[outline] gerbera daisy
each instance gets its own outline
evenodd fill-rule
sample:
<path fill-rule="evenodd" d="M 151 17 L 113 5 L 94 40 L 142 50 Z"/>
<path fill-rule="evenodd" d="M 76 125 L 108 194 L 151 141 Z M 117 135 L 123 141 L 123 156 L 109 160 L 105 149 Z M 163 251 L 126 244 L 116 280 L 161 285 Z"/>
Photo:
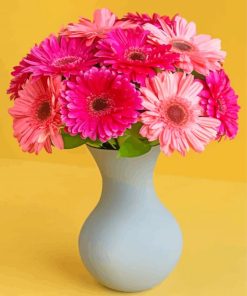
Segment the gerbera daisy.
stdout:
<path fill-rule="evenodd" d="M 173 24 L 173 20 L 170 19 L 169 16 L 160 16 L 159 14 L 155 13 L 151 16 L 147 14 L 133 13 L 128 13 L 128 14 L 124 16 L 123 20 L 132 22 L 133 24 L 137 24 L 141 26 L 142 26 L 147 23 L 152 24 L 159 28 L 161 28 L 161 23 L 160 25 L 159 19 L 163 19 L 166 23 L 167 25 L 172 26 Z"/>
<path fill-rule="evenodd" d="M 237 96 L 232 88 L 231 88 L 229 79 L 223 70 L 212 72 L 206 77 L 204 83 L 204 89 L 200 92 L 201 101 L 201 105 L 205 111 L 205 115 L 219 119 L 221 122 L 218 132 L 218 139 L 221 139 L 222 135 L 232 139 L 235 137 L 238 131 L 238 125 L 237 121 L 238 117 L 238 112 L 240 108 L 237 103 L 238 96 Z"/>
<path fill-rule="evenodd" d="M 94 11 L 93 23 L 89 20 L 84 18 L 80 18 L 79 23 L 73 23 L 69 24 L 61 30 L 60 35 L 65 35 L 71 37 L 81 37 L 86 38 L 86 45 L 89 46 L 97 39 L 103 38 L 108 32 L 114 28 L 128 28 L 134 26 L 128 21 L 118 21 L 117 18 L 109 9 L 104 8 L 102 9 L 98 9 Z"/>
<path fill-rule="evenodd" d="M 192 22 L 188 23 L 185 19 L 179 16 L 175 16 L 173 26 L 169 26 L 163 19 L 159 19 L 162 29 L 160 29 L 155 26 L 151 24 L 145 24 L 143 27 L 151 32 L 151 39 L 155 42 L 162 44 L 170 44 L 172 47 L 172 51 L 180 53 L 180 62 L 176 65 L 180 68 L 189 73 L 194 70 L 204 75 L 208 74 L 211 69 L 212 71 L 221 69 L 221 64 L 226 56 L 225 52 L 221 50 L 221 41 L 218 39 L 213 39 L 208 35 L 196 35 L 196 25 Z"/>
<path fill-rule="evenodd" d="M 18 93 L 22 88 L 22 87 L 30 76 L 32 74 L 29 72 L 25 72 L 26 67 L 29 65 L 25 60 L 29 58 L 30 59 L 31 59 L 30 55 L 28 55 L 20 61 L 19 65 L 14 67 L 12 72 L 11 73 L 11 74 L 13 77 L 10 83 L 10 85 L 7 91 L 8 94 L 10 94 L 10 98 L 12 99 L 16 99 L 18 97 Z"/>
<path fill-rule="evenodd" d="M 133 29 L 117 29 L 109 33 L 106 38 L 99 42 L 99 50 L 96 55 L 101 58 L 103 63 L 106 65 L 110 65 L 119 72 L 129 76 L 130 79 L 143 85 L 146 77 L 153 77 L 156 73 L 155 68 L 170 70 L 174 70 L 174 64 L 178 59 L 178 54 L 171 53 L 170 50 L 171 46 L 161 45 L 155 45 L 148 43 L 148 36 L 149 32 L 139 27 Z"/>
<path fill-rule="evenodd" d="M 204 151 L 204 146 L 216 137 L 218 127 L 220 123 L 218 119 L 202 116 L 202 109 L 199 104 L 200 99 L 198 95 L 202 89 L 202 85 L 199 81 L 194 81 L 194 76 L 190 73 L 187 77 L 185 73 L 178 72 L 174 73 L 162 72 L 155 77 L 147 80 L 147 87 L 142 87 L 141 91 L 143 98 L 142 106 L 147 110 L 141 114 L 141 119 L 143 126 L 140 131 L 141 135 L 148 138 L 149 142 L 159 139 L 161 149 L 166 155 L 170 155 L 175 149 L 183 155 L 188 151 L 190 147 L 199 152 Z"/>
<path fill-rule="evenodd" d="M 21 67 L 19 66 L 17 66 L 12 73 L 13 77 L 10 83 L 10 85 L 7 91 L 7 94 L 10 94 L 10 98 L 12 99 L 16 99 L 18 96 L 19 91 L 20 91 L 28 78 L 29 78 L 30 74 L 31 73 L 23 73 Z"/>
<path fill-rule="evenodd" d="M 46 152 L 52 153 L 51 145 L 53 145 L 60 149 L 63 149 L 63 141 L 60 133 L 61 121 L 59 110 L 58 99 L 62 87 L 60 77 L 48 78 L 42 78 L 33 80 L 31 77 L 19 92 L 19 96 L 14 102 L 14 106 L 8 111 L 13 117 L 13 123 L 14 135 L 17 139 L 23 151 L 39 153 L 42 148 L 45 148 Z"/>
<path fill-rule="evenodd" d="M 30 55 L 24 60 L 29 66 L 24 70 L 27 72 L 31 72 L 33 76 L 48 75 L 62 75 L 68 78 L 71 74 L 75 75 L 78 74 L 81 70 L 85 71 L 98 62 L 94 55 L 93 48 L 85 45 L 83 41 L 77 38 L 72 38 L 62 37 L 58 38 L 52 35 L 43 41 L 40 45 L 36 46 L 32 49 Z"/>
<path fill-rule="evenodd" d="M 76 77 L 76 81 L 68 81 L 66 90 L 63 95 L 62 102 L 62 121 L 66 124 L 68 132 L 73 135 L 80 134 L 82 138 L 89 138 L 93 140 L 99 139 L 100 141 L 105 142 L 112 138 L 115 138 L 123 134 L 126 129 L 136 122 L 139 114 L 138 110 L 141 109 L 141 99 L 138 92 L 132 84 L 123 76 L 103 67 L 100 69 L 95 67 Z"/>

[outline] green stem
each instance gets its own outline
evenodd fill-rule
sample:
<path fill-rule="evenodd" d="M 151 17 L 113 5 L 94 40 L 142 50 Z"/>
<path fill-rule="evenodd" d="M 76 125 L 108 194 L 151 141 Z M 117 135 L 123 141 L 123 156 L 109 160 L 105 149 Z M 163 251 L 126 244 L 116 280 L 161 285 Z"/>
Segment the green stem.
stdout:
<path fill-rule="evenodd" d="M 116 144 L 116 149 L 119 150 L 120 148 L 120 146 L 117 138 L 115 138 Z"/>

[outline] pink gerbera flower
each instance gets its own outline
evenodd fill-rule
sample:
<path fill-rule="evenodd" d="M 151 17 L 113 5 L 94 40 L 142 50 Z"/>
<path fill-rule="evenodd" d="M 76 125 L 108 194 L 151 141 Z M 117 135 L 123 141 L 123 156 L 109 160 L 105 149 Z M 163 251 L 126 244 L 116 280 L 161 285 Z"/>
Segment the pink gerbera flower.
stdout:
<path fill-rule="evenodd" d="M 62 102 L 62 118 L 67 127 L 69 133 L 73 135 L 80 134 L 82 138 L 89 138 L 93 140 L 99 139 L 100 141 L 105 142 L 112 138 L 115 138 L 123 134 L 126 129 L 136 122 L 139 114 L 138 110 L 141 109 L 141 100 L 138 92 L 132 84 L 124 77 L 104 67 L 100 69 L 94 67 L 88 71 L 76 77 L 76 81 L 67 81 L 67 88 L 63 95 Z"/>
<path fill-rule="evenodd" d="M 10 83 L 9 89 L 7 91 L 8 94 L 10 94 L 10 98 L 12 99 L 16 99 L 18 97 L 18 93 L 22 88 L 25 83 L 30 76 L 31 74 L 30 72 L 26 72 L 26 68 L 30 65 L 26 62 L 26 59 L 32 59 L 32 57 L 29 53 L 27 56 L 20 61 L 19 65 L 14 67 L 12 72 L 11 73 L 11 74 L 13 77 Z"/>
<path fill-rule="evenodd" d="M 106 38 L 99 42 L 99 50 L 96 56 L 100 57 L 105 65 L 110 65 L 119 72 L 129 76 L 130 80 L 144 84 L 145 78 L 154 76 L 156 73 L 155 68 L 170 70 L 174 70 L 174 64 L 178 59 L 178 55 L 170 52 L 170 46 L 162 45 L 155 45 L 148 43 L 148 36 L 149 32 L 137 27 L 138 28 L 125 30 L 117 29 L 109 33 Z"/>
<path fill-rule="evenodd" d="M 118 21 L 116 17 L 109 9 L 104 8 L 102 9 L 98 9 L 94 11 L 93 23 L 89 20 L 84 18 L 80 18 L 79 23 L 75 24 L 75 23 L 68 24 L 66 28 L 62 29 L 60 33 L 61 35 L 65 35 L 71 37 L 81 37 L 86 38 L 86 45 L 89 46 L 96 40 L 94 39 L 99 39 L 104 38 L 107 33 L 111 30 L 115 28 L 128 28 L 134 26 L 128 21 Z"/>
<path fill-rule="evenodd" d="M 175 73 L 162 72 L 155 77 L 147 81 L 147 87 L 142 87 L 141 90 L 143 97 L 143 101 L 142 105 L 147 110 L 141 114 L 141 119 L 143 125 L 140 131 L 141 135 L 148 138 L 149 142 L 159 139 L 161 149 L 166 155 L 170 155 L 175 149 L 183 155 L 191 148 L 198 152 L 203 151 L 206 144 L 215 139 L 220 122 L 216 118 L 202 117 L 202 110 L 199 104 L 200 99 L 198 95 L 202 89 L 202 85 L 199 81 L 194 81 L 194 76 L 179 72 Z"/>
<path fill-rule="evenodd" d="M 58 78 L 42 78 L 34 80 L 30 78 L 25 84 L 22 90 L 19 91 L 19 96 L 14 102 L 14 106 L 8 111 L 14 118 L 13 124 L 14 134 L 23 150 L 27 152 L 35 152 L 37 155 L 43 147 L 46 151 L 50 153 L 52 152 L 51 145 L 53 145 L 60 149 L 63 149 L 63 141 L 60 133 L 61 121 L 59 110 L 58 99 L 61 89 L 61 80 Z"/>
<path fill-rule="evenodd" d="M 231 89 L 229 78 L 222 69 L 221 71 L 211 72 L 206 78 L 204 84 L 204 88 L 200 94 L 201 100 L 201 105 L 205 111 L 205 115 L 219 119 L 221 122 L 218 132 L 218 140 L 224 135 L 232 140 L 236 135 L 238 131 L 238 125 L 237 121 L 238 117 L 238 112 L 240 108 L 237 103 L 238 96 L 237 96 L 232 88 Z"/>
<path fill-rule="evenodd" d="M 172 26 L 174 21 L 169 18 L 169 16 L 160 16 L 159 14 L 155 13 L 151 16 L 147 14 L 133 13 L 128 13 L 128 14 L 124 16 L 123 20 L 128 21 L 129 21 L 134 24 L 136 24 L 142 26 L 147 23 L 152 24 L 157 27 L 160 28 L 162 28 L 159 20 L 162 19 L 166 22 L 167 25 Z"/>
<path fill-rule="evenodd" d="M 16 99 L 18 96 L 19 91 L 20 91 L 30 75 L 30 73 L 23 73 L 25 66 L 24 67 L 25 62 L 23 59 L 18 66 L 14 67 L 14 71 L 11 73 L 13 77 L 10 83 L 10 85 L 7 91 L 7 94 L 10 94 L 10 98 L 12 99 Z"/>
<path fill-rule="evenodd" d="M 53 35 L 43 41 L 40 45 L 36 46 L 32 49 L 30 55 L 24 60 L 29 66 L 24 70 L 27 72 L 31 72 L 33 76 L 48 75 L 62 75 L 68 78 L 71 74 L 75 75 L 78 74 L 81 70 L 85 71 L 98 62 L 94 55 L 93 48 L 85 45 L 83 41 L 77 38 L 70 38 L 62 37 L 58 38 Z"/>
<path fill-rule="evenodd" d="M 185 71 L 189 73 L 194 70 L 204 75 L 208 74 L 211 69 L 213 71 L 221 69 L 221 65 L 226 55 L 225 51 L 221 51 L 221 43 L 219 39 L 213 39 L 208 35 L 196 35 L 196 25 L 192 22 L 188 23 L 185 19 L 179 16 L 175 16 L 173 26 L 169 26 L 163 19 L 159 19 L 162 29 L 160 29 L 153 25 L 149 24 L 144 25 L 144 28 L 148 30 L 152 33 L 151 38 L 154 42 L 161 44 L 170 44 L 172 47 L 172 51 L 180 53 L 180 60 L 177 66 Z"/>

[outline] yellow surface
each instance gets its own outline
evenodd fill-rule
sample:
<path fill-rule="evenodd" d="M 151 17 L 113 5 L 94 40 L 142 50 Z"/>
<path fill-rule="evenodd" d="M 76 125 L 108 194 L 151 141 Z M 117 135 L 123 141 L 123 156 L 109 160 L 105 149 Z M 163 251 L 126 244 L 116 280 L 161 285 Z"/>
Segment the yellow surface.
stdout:
<path fill-rule="evenodd" d="M 128 11 L 157 12 L 171 16 L 178 12 L 187 19 L 196 21 L 199 33 L 211 34 L 213 37 L 222 39 L 222 47 L 228 53 L 224 69 L 229 73 L 233 86 L 240 97 L 239 103 L 243 106 L 240 115 L 240 133 L 234 141 L 225 141 L 210 144 L 203 154 L 189 153 L 187 157 L 183 158 L 179 155 L 175 155 L 170 158 L 162 158 L 160 169 L 162 173 L 168 172 L 174 175 L 181 175 L 240 181 L 246 180 L 246 172 L 247 158 L 245 153 L 247 149 L 246 140 L 246 104 L 247 96 L 246 87 L 247 83 L 246 78 L 246 22 L 247 0 L 209 0 L 205 1 L 195 0 L 141 0 L 135 1 L 121 0 L 92 0 L 88 1 L 82 0 L 11 0 L 1 1 L 0 10 L 1 45 L 0 50 L 1 91 L 0 110 L 0 158 L 11 158 L 37 160 L 36 156 L 22 153 L 16 141 L 12 136 L 11 120 L 7 113 L 7 108 L 13 104 L 4 93 L 8 86 L 11 68 L 27 53 L 34 44 L 39 42 L 52 32 L 56 32 L 64 25 L 72 21 L 76 21 L 80 15 L 90 19 L 95 8 L 108 7 L 118 15 L 122 16 Z M 82 148 L 66 152 L 55 151 L 51 156 L 44 153 L 38 157 L 39 160 L 58 163 L 76 164 L 80 159 Z"/>
<path fill-rule="evenodd" d="M 142 295 L 168 296 L 247 296 L 247 289 L 244 283 L 247 277 L 246 224 L 244 217 L 246 213 L 246 93 L 246 0 L 209 0 L 205 2 L 197 0 L 123 1 L 43 0 L 1 1 L 0 10 L 1 45 L 0 50 L 1 91 L 0 110 L 0 296 L 31 296 L 119 295 L 97 284 L 81 265 L 77 249 L 77 238 L 81 225 L 97 202 L 100 193 L 101 181 L 95 165 L 85 148 L 80 148 L 69 151 L 55 151 L 51 156 L 44 153 L 37 156 L 22 153 L 12 135 L 11 121 L 6 109 L 12 105 L 5 93 L 10 77 L 9 72 L 34 44 L 70 21 L 76 21 L 79 16 L 91 17 L 93 10 L 98 7 L 108 7 L 120 16 L 128 11 L 156 12 L 172 15 L 178 11 L 189 20 L 195 20 L 199 33 L 207 33 L 222 39 L 223 49 L 229 53 L 224 67 L 232 79 L 232 85 L 240 96 L 239 102 L 242 107 L 240 114 L 240 132 L 236 140 L 210 144 L 203 154 L 190 153 L 185 159 L 176 154 L 170 158 L 160 156 L 156 169 L 155 182 L 158 194 L 180 223 L 184 236 L 184 250 L 180 263 L 168 279 L 155 289 L 146 292 Z"/>
<path fill-rule="evenodd" d="M 78 235 L 83 222 L 96 204 L 101 190 L 101 181 L 99 173 L 91 157 L 89 158 L 92 166 L 84 167 L 81 160 L 78 166 L 59 164 L 40 163 L 20 160 L 13 161 L 5 160 L 0 161 L 1 173 L 0 206 L 0 296 L 56 296 L 123 295 L 123 293 L 114 292 L 99 285 L 88 273 L 83 266 L 78 255 L 77 244 Z M 168 296 L 242 296 L 247 295 L 247 288 L 245 282 L 247 274 L 246 265 L 246 231 L 244 217 L 246 213 L 246 192 L 245 183 L 216 181 L 164 175 L 158 174 L 156 169 L 155 184 L 158 194 L 165 205 L 176 217 L 183 231 L 184 241 L 184 248 L 182 257 L 177 267 L 167 280 L 157 287 L 142 294 L 145 295 Z"/>

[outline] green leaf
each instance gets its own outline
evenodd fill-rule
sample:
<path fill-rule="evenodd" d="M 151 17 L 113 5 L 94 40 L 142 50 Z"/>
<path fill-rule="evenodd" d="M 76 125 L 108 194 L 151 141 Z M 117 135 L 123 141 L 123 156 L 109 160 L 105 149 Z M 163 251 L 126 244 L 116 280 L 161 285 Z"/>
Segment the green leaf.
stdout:
<path fill-rule="evenodd" d="M 112 138 L 113 139 L 108 140 L 108 142 L 114 149 L 118 149 L 118 144 L 116 139 Z"/>
<path fill-rule="evenodd" d="M 68 134 L 63 131 L 62 130 L 62 134 L 64 145 L 64 149 L 70 149 L 78 147 L 86 143 L 86 139 L 82 139 L 79 135 L 73 136 L 72 136 Z"/>
<path fill-rule="evenodd" d="M 141 138 L 143 138 L 140 134 L 139 132 L 142 126 L 142 123 L 140 122 L 136 122 L 138 123 L 133 124 L 129 130 L 128 128 L 125 132 L 126 135 L 130 135 L 134 137 Z"/>
<path fill-rule="evenodd" d="M 87 138 L 86 143 L 90 146 L 97 148 L 100 148 L 102 146 L 102 142 L 98 140 L 92 141 L 91 139 Z"/>
<path fill-rule="evenodd" d="M 118 139 L 119 146 L 121 146 L 126 140 L 129 136 L 130 135 L 122 135 L 124 136 L 119 136 Z"/>
<path fill-rule="evenodd" d="M 197 78 L 203 80 L 205 80 L 205 76 L 195 71 L 192 71 L 192 73 L 196 79 Z"/>
<path fill-rule="evenodd" d="M 118 156 L 123 157 L 134 157 L 142 155 L 150 151 L 151 150 L 151 146 L 150 145 L 143 142 L 139 139 L 131 136 L 127 136 L 124 141 L 120 144 L 120 148 L 118 151 Z"/>
<path fill-rule="evenodd" d="M 159 144 L 159 140 L 152 141 L 148 141 L 148 139 L 144 137 L 139 133 L 141 128 L 143 124 L 140 122 L 138 122 L 133 125 L 132 125 L 131 129 L 126 130 L 125 134 L 128 135 L 130 135 L 137 138 L 147 144 L 150 144 L 151 146 L 155 146 Z"/>
<path fill-rule="evenodd" d="M 155 140 L 148 143 L 152 146 L 156 146 L 160 144 L 159 140 Z"/>

